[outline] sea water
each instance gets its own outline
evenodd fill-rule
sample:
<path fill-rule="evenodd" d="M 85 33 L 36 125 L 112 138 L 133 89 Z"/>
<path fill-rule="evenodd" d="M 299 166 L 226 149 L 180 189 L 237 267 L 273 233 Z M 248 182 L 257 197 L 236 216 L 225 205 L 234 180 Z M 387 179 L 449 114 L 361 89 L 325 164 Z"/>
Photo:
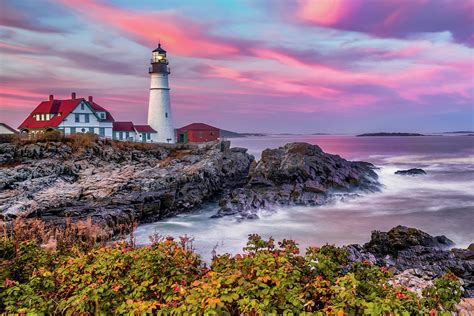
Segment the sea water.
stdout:
<path fill-rule="evenodd" d="M 418 228 L 432 235 L 444 234 L 455 242 L 457 247 L 465 247 L 474 242 L 474 137 L 468 136 L 376 137 L 292 135 L 272 135 L 274 136 L 238 138 L 231 139 L 232 146 L 249 148 L 249 153 L 260 159 L 261 151 L 266 148 L 275 148 L 294 141 L 305 142 L 318 145 L 326 152 L 339 155 L 346 159 L 368 161 L 380 168 L 377 172 L 383 187 L 381 192 L 368 194 L 357 198 L 317 207 L 289 207 L 277 209 L 276 212 L 259 212 L 259 219 L 240 221 L 233 217 L 227 217 L 215 219 L 210 218 L 217 210 L 217 204 L 207 204 L 192 213 L 149 224 L 140 225 L 135 232 L 137 244 L 149 244 L 148 236 L 155 233 L 177 237 L 186 234 L 193 237 L 196 250 L 208 261 L 214 248 L 218 253 L 237 253 L 245 246 L 249 234 L 257 233 L 267 238 L 271 236 L 278 240 L 285 238 L 296 240 L 302 248 L 309 246 L 320 246 L 327 243 L 339 245 L 368 242 L 372 230 L 386 231 L 398 224 Z M 428 175 L 414 177 L 394 175 L 395 170 L 415 168 L 424 168 Z"/>

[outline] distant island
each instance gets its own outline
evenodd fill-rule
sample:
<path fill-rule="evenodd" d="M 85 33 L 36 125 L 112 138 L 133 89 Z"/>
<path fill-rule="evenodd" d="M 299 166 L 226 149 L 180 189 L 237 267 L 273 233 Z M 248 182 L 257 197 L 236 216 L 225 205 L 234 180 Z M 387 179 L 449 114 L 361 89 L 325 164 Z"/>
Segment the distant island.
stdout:
<path fill-rule="evenodd" d="M 445 132 L 442 134 L 474 134 L 474 131 L 452 131 L 450 132 Z"/>
<path fill-rule="evenodd" d="M 377 133 L 367 133 L 356 135 L 358 137 L 378 136 L 427 136 L 422 134 L 416 133 L 391 133 L 383 132 L 379 132 Z"/>
<path fill-rule="evenodd" d="M 265 136 L 268 134 L 260 133 L 240 133 L 221 129 L 220 132 L 220 136 L 224 138 L 235 138 L 253 136 Z"/>

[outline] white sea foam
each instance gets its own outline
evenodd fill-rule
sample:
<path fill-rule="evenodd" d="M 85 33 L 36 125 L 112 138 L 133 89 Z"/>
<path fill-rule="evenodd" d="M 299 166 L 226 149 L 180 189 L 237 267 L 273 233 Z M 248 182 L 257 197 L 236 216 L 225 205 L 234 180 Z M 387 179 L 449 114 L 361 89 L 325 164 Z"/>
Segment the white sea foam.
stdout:
<path fill-rule="evenodd" d="M 155 231 L 164 235 L 178 236 L 187 234 L 195 237 L 195 246 L 205 259 L 209 259 L 213 248 L 217 244 L 217 251 L 235 253 L 245 245 L 248 234 L 258 233 L 265 237 L 273 236 L 277 239 L 292 238 L 298 241 L 302 247 L 327 243 L 345 244 L 366 242 L 370 237 L 370 230 L 387 230 L 399 224 L 419 228 L 433 235 L 443 234 L 456 242 L 458 247 L 463 247 L 474 241 L 474 220 L 474 158 L 472 146 L 468 143 L 458 150 L 457 157 L 453 155 L 452 142 L 457 140 L 450 137 L 448 142 L 439 147 L 435 153 L 418 153 L 414 154 L 398 153 L 379 153 L 387 148 L 381 142 L 381 150 L 377 147 L 356 153 L 350 158 L 371 161 L 381 168 L 378 172 L 380 181 L 383 185 L 382 191 L 318 207 L 298 207 L 278 208 L 275 213 L 259 212 L 259 219 L 239 221 L 233 217 L 213 219 L 209 218 L 217 211 L 217 205 L 207 205 L 200 212 L 178 216 L 170 220 L 139 226 L 135 234 L 139 244 L 149 243 L 148 236 Z M 291 140 L 287 137 L 273 138 L 253 138 L 250 142 L 251 152 L 256 152 L 270 145 L 279 146 Z M 413 177 L 394 175 L 396 170 L 420 167 L 427 171 L 427 175 Z M 427 142 L 433 141 L 432 138 L 397 140 L 397 142 L 420 142 L 420 149 Z M 331 137 L 321 138 L 316 137 L 314 143 L 323 141 L 323 147 L 331 147 Z M 343 137 L 343 141 L 368 143 L 369 139 Z M 239 146 L 248 147 L 244 139 L 239 141 Z M 304 141 L 314 138 L 302 137 L 293 140 Z M 441 136 L 437 142 L 446 141 Z"/>

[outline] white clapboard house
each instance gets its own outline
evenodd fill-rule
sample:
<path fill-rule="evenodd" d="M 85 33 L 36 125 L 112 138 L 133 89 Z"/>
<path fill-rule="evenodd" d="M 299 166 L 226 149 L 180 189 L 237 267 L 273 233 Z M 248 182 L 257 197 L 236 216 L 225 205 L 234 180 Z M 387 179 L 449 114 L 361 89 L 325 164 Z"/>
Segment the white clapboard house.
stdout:
<path fill-rule="evenodd" d="M 155 142 L 157 137 L 157 132 L 148 125 L 135 125 L 131 122 L 116 122 L 110 112 L 101 106 L 94 102 L 93 97 L 89 96 L 87 100 L 83 98 L 77 98 L 75 93 L 73 92 L 70 99 L 61 100 L 55 99 L 53 95 L 49 95 L 49 100 L 41 102 L 31 113 L 19 127 L 21 133 L 33 133 L 52 130 L 58 130 L 62 132 L 66 135 L 70 135 L 80 133 L 93 133 L 102 138 L 107 138 L 119 140 L 123 140 L 149 142 Z"/>

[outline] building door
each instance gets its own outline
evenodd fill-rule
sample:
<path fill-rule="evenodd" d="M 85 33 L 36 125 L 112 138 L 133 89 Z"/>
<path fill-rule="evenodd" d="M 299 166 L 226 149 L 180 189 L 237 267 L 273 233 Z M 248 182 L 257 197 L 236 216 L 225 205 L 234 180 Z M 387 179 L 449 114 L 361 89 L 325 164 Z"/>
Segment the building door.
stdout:
<path fill-rule="evenodd" d="M 187 142 L 186 135 L 184 133 L 180 133 L 179 136 L 179 143 L 185 143 Z"/>

